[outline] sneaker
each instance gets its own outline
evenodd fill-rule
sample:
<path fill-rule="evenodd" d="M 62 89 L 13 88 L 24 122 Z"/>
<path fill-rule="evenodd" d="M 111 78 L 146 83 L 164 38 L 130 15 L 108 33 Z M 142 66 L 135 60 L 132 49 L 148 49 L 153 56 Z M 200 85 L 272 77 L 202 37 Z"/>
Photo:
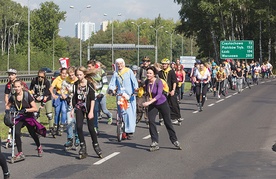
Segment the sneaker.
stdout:
<path fill-rule="evenodd" d="M 112 123 L 112 118 L 108 118 L 107 123 L 109 125 L 113 124 Z"/>
<path fill-rule="evenodd" d="M 41 157 L 42 157 L 43 150 L 41 145 L 37 148 L 38 152 L 38 156 Z"/>
<path fill-rule="evenodd" d="M 122 140 L 126 140 L 127 138 L 127 137 L 126 133 L 122 133 Z"/>
<path fill-rule="evenodd" d="M 174 124 L 178 124 L 179 120 L 178 122 L 178 119 L 173 119 L 172 122 Z"/>
<path fill-rule="evenodd" d="M 132 140 L 133 138 L 133 133 L 126 133 L 126 136 L 128 140 Z"/>
<path fill-rule="evenodd" d="M 25 154 L 24 156 L 23 152 L 19 152 L 14 158 L 15 162 L 17 160 L 24 160 L 25 158 Z"/>
<path fill-rule="evenodd" d="M 10 172 L 6 172 L 8 173 L 4 173 L 4 179 L 9 179 L 10 177 Z"/>
<path fill-rule="evenodd" d="M 161 126 L 165 125 L 164 124 L 164 123 L 163 119 L 160 119 L 159 124 Z"/>
<path fill-rule="evenodd" d="M 218 95 L 218 99 L 220 99 L 220 95 Z"/>
<path fill-rule="evenodd" d="M 182 149 L 179 142 L 178 141 L 174 141 L 176 142 L 173 142 L 173 145 L 180 150 L 182 150 Z"/>
<path fill-rule="evenodd" d="M 94 129 L 96 133 L 96 135 L 99 135 L 99 132 L 97 127 L 94 127 Z"/>
<path fill-rule="evenodd" d="M 183 121 L 185 119 L 183 118 L 179 118 L 178 121 Z"/>

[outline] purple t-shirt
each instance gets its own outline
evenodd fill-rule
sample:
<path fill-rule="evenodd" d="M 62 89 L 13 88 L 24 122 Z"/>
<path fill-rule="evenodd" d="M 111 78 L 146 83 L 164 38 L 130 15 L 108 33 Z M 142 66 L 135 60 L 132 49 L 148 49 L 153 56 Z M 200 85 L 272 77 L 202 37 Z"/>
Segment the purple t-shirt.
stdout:
<path fill-rule="evenodd" d="M 163 93 L 163 85 L 161 80 L 155 79 L 159 81 L 158 82 L 157 84 L 156 81 L 152 84 L 149 83 L 146 87 L 146 90 L 149 95 L 149 97 L 155 98 L 157 100 L 152 104 L 156 105 L 160 105 L 164 103 L 167 99 L 165 95 Z"/>

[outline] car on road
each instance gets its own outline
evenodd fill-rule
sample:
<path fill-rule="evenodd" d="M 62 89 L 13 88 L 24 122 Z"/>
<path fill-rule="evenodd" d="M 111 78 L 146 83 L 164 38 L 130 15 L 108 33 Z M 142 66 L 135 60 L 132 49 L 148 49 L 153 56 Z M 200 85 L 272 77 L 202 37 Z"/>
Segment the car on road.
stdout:
<path fill-rule="evenodd" d="M 46 67 L 43 67 L 39 70 L 42 70 L 46 72 L 47 73 L 52 73 L 52 70 L 50 68 Z"/>

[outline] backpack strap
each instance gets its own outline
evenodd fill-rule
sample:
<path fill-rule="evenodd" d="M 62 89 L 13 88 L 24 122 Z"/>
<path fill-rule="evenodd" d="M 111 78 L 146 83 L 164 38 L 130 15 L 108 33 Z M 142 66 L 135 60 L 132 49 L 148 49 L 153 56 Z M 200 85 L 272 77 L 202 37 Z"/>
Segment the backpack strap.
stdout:
<path fill-rule="evenodd" d="M 29 92 L 24 90 L 23 96 L 24 94 L 23 98 L 25 101 L 26 103 L 27 101 L 28 107 L 30 107 L 28 99 L 29 97 Z"/>

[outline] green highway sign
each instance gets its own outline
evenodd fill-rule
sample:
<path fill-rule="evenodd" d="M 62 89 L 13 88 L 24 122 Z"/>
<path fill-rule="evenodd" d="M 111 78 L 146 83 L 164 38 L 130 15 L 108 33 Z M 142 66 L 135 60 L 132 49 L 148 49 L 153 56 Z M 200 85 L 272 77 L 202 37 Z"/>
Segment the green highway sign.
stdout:
<path fill-rule="evenodd" d="M 252 40 L 236 40 L 234 41 L 220 41 L 220 58 L 223 59 L 254 59 L 254 41 Z"/>

